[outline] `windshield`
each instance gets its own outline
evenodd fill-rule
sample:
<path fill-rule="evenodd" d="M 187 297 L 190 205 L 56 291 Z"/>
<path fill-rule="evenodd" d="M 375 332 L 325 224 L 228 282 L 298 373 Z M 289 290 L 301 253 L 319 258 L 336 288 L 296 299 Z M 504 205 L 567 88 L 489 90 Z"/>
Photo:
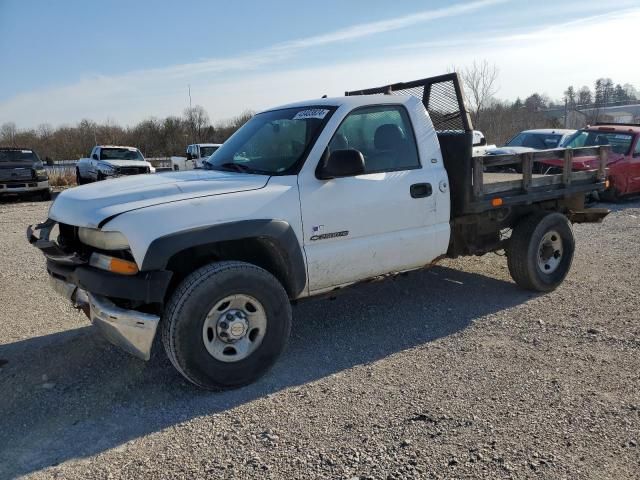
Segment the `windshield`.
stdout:
<path fill-rule="evenodd" d="M 507 142 L 506 146 L 519 146 L 537 149 L 551 149 L 557 147 L 563 135 L 555 134 L 533 133 L 522 132 Z"/>
<path fill-rule="evenodd" d="M 36 154 L 36 153 L 30 150 L 19 150 L 0 150 L 0 162 L 19 162 L 30 163 L 39 162 L 40 160 Z"/>
<path fill-rule="evenodd" d="M 202 158 L 208 157 L 212 155 L 217 149 L 218 151 L 219 146 L 201 146 L 200 149 L 200 154 Z"/>
<path fill-rule="evenodd" d="M 102 148 L 100 151 L 100 160 L 133 160 L 144 161 L 142 154 L 137 150 L 132 150 L 124 148 Z"/>
<path fill-rule="evenodd" d="M 606 145 L 610 145 L 613 152 L 625 155 L 629 152 L 633 138 L 633 134 L 601 131 L 591 131 L 583 130 L 577 132 L 573 135 L 565 142 L 564 146 L 568 148 L 575 148 L 595 146 Z"/>
<path fill-rule="evenodd" d="M 243 126 L 210 157 L 204 163 L 204 168 L 271 175 L 286 175 L 302 160 L 308 149 L 315 140 L 325 122 L 329 119 L 334 110 L 334 107 L 311 107 L 307 106 L 266 112 L 256 115 Z"/>

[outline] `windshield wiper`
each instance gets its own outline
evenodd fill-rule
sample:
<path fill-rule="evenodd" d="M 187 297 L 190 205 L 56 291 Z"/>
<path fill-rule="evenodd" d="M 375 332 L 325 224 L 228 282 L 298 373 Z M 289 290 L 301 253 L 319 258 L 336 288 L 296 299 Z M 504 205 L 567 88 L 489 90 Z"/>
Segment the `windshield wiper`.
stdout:
<path fill-rule="evenodd" d="M 251 169 L 245 165 L 240 164 L 232 162 L 227 162 L 220 165 L 216 165 L 219 167 L 226 170 L 230 170 L 242 173 L 246 173 L 251 171 Z"/>
<path fill-rule="evenodd" d="M 212 163 L 206 162 L 210 166 L 207 168 L 216 170 L 219 169 L 225 171 L 234 171 L 240 173 L 244 173 L 264 175 L 273 175 L 273 173 L 269 171 L 256 169 L 249 167 L 245 165 L 233 162 L 229 162 L 223 163 L 219 165 L 213 165 Z"/>

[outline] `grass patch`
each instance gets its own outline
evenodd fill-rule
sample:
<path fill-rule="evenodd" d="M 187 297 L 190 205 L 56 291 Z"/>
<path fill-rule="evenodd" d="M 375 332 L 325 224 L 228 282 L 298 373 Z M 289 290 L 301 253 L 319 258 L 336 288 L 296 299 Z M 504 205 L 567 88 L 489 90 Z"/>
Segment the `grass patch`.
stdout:
<path fill-rule="evenodd" d="M 49 182 L 50 186 L 55 187 L 61 187 L 76 186 L 76 177 L 74 173 L 68 171 L 66 172 L 53 172 L 49 174 Z"/>

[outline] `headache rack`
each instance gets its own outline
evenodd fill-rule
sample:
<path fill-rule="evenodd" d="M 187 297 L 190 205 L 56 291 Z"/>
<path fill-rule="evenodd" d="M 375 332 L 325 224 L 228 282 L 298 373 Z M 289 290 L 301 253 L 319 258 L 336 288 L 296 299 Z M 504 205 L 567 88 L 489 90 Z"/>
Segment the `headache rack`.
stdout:
<path fill-rule="evenodd" d="M 411 95 L 420 99 L 430 117 L 438 136 L 444 164 L 449 178 L 452 208 L 451 213 L 452 217 L 479 213 L 502 206 L 529 205 L 535 202 L 565 198 L 605 189 L 607 156 L 609 147 L 545 150 L 512 155 L 489 155 L 472 157 L 473 135 L 473 125 L 465 101 L 464 90 L 456 72 L 443 75 L 379 87 L 345 92 L 345 96 L 360 95 Z M 598 168 L 574 171 L 573 159 L 590 156 L 598 156 Z M 543 169 L 544 161 L 555 161 L 555 166 Z M 543 173 L 534 173 L 534 166 Z"/>

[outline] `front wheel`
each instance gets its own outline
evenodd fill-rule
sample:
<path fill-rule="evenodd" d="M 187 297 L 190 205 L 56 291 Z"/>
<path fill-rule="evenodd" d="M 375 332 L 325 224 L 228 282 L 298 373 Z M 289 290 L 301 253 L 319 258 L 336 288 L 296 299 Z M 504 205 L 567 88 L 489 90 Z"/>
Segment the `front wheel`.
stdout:
<path fill-rule="evenodd" d="M 211 390 L 220 390 L 240 387 L 253 382 L 269 370 L 286 346 L 291 326 L 291 307 L 285 290 L 275 277 L 265 270 L 248 263 L 233 261 L 213 263 L 196 270 L 179 285 L 168 303 L 162 323 L 162 340 L 167 354 L 174 367 L 188 380 L 199 387 Z"/>
<path fill-rule="evenodd" d="M 511 276 L 518 285 L 525 289 L 542 292 L 552 291 L 562 283 L 569 271 L 571 266 L 575 248 L 575 242 L 571 225 L 567 218 L 559 213 L 546 213 L 542 212 L 526 216 L 514 229 L 507 247 L 508 265 Z"/>

